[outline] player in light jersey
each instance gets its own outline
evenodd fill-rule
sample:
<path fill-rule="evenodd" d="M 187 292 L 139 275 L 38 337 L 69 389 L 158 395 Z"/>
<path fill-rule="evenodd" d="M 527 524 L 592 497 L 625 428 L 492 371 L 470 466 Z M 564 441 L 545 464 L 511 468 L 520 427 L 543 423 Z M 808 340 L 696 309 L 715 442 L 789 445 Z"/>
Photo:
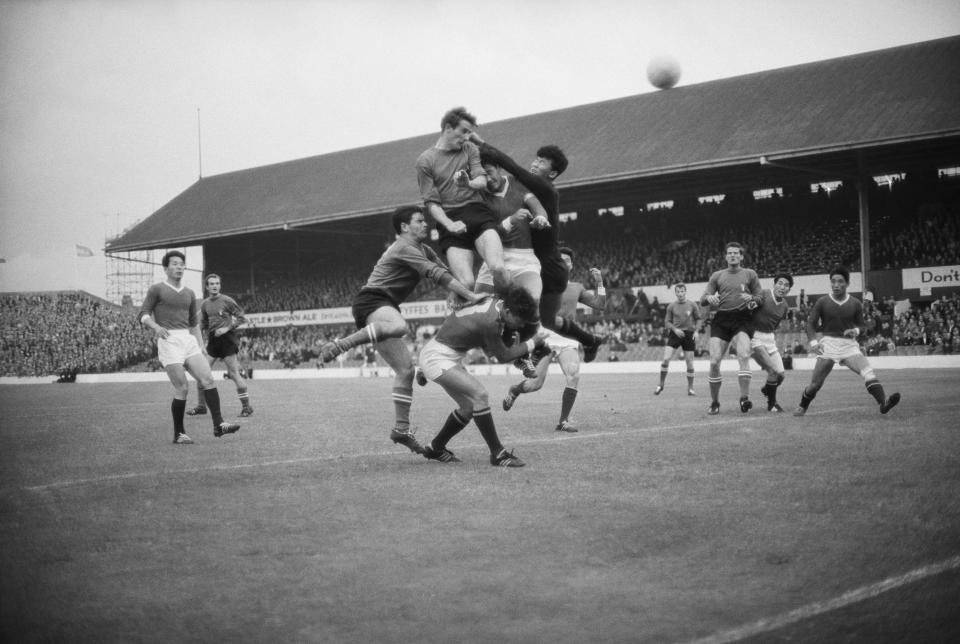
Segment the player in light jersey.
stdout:
<path fill-rule="evenodd" d="M 409 417 L 412 401 L 414 368 L 412 356 L 403 339 L 408 332 L 408 326 L 400 311 L 399 305 L 408 298 L 422 278 L 426 278 L 446 288 L 470 304 L 482 300 L 487 296 L 474 293 L 456 279 L 430 247 L 424 244 L 429 230 L 420 206 L 405 206 L 397 209 L 392 215 L 392 224 L 397 238 L 384 252 L 374 267 L 366 284 L 354 299 L 352 309 L 358 331 L 346 337 L 324 344 L 321 348 L 321 358 L 324 363 L 331 361 L 343 352 L 366 343 L 373 343 L 380 354 L 395 372 L 392 395 L 395 411 L 395 424 L 390 434 L 391 441 L 404 445 L 417 454 L 423 450 L 411 432 Z"/>
<path fill-rule="evenodd" d="M 543 326 L 564 336 L 575 339 L 584 346 L 584 362 L 594 361 L 603 338 L 593 335 L 582 328 L 572 319 L 559 315 L 562 299 L 570 276 L 559 253 L 559 192 L 553 181 L 568 168 L 568 160 L 564 152 L 556 145 L 544 145 L 538 149 L 529 169 L 523 168 L 510 157 L 496 148 L 484 142 L 474 131 L 469 139 L 479 145 L 482 154 L 487 155 L 498 165 L 503 168 L 530 190 L 541 202 L 547 213 L 549 225 L 531 232 L 534 251 L 541 263 L 543 290 L 539 306 L 540 320 Z"/>
<path fill-rule="evenodd" d="M 197 302 L 194 292 L 182 284 L 182 278 L 185 271 L 185 255 L 179 251 L 169 251 L 163 257 L 161 263 L 166 274 L 166 280 L 149 287 L 138 315 L 138 323 L 154 332 L 158 348 L 158 358 L 174 388 L 174 396 L 171 406 L 174 429 L 173 444 L 192 444 L 193 440 L 185 433 L 183 424 L 189 388 L 187 371 L 198 381 L 207 407 L 211 413 L 215 438 L 234 433 L 241 427 L 237 424 L 225 422 L 221 414 L 220 399 L 209 364 L 201 351 L 202 339 L 200 334 Z"/>
<path fill-rule="evenodd" d="M 686 374 L 688 386 L 688 396 L 696 395 L 693 387 L 694 379 L 695 335 L 699 326 L 704 319 L 698 303 L 686 299 L 687 288 L 685 284 L 679 283 L 674 286 L 676 300 L 667 306 L 665 316 L 665 327 L 668 337 L 660 367 L 660 383 L 655 389 L 654 394 L 658 395 L 663 391 L 669 368 L 669 362 L 682 352 L 686 362 Z"/>
<path fill-rule="evenodd" d="M 499 289 L 505 289 L 508 283 L 503 264 L 503 250 L 499 235 L 496 231 L 499 221 L 483 199 L 482 192 L 486 187 L 487 180 L 482 168 L 478 148 L 468 138 L 477 125 L 476 118 L 461 106 L 447 111 L 441 119 L 441 135 L 433 147 L 421 153 L 416 162 L 417 179 L 421 197 L 427 211 L 437 223 L 440 247 L 454 276 L 467 287 L 472 288 L 474 283 L 474 250 L 488 264 Z"/>
<path fill-rule="evenodd" d="M 420 351 L 420 365 L 426 377 L 442 387 L 459 406 L 448 417 L 443 426 L 431 442 L 424 447 L 423 454 L 428 459 L 444 462 L 457 462 L 461 460 L 445 447 L 472 419 L 476 424 L 490 451 L 490 463 L 495 466 L 522 467 L 525 463 L 503 447 L 497 433 L 489 402 L 489 395 L 483 384 L 464 367 L 463 361 L 468 351 L 478 347 L 501 362 L 508 362 L 543 345 L 543 336 L 539 334 L 527 341 L 508 347 L 504 344 L 502 336 L 505 328 L 517 330 L 537 316 L 537 306 L 530 294 L 518 286 L 510 286 L 502 300 L 491 298 L 484 302 L 464 307 L 448 316 L 436 334 Z"/>
<path fill-rule="evenodd" d="M 245 322 L 243 310 L 233 298 L 221 292 L 221 277 L 211 272 L 203 281 L 210 296 L 201 302 L 201 333 L 206 335 L 207 339 L 206 351 L 208 363 L 211 367 L 219 358 L 226 364 L 228 376 L 234 381 L 241 406 L 240 417 L 252 416 L 253 409 L 250 404 L 247 384 L 242 375 L 238 357 L 240 347 L 236 329 Z M 205 415 L 207 410 L 203 400 L 202 387 L 197 383 L 198 404 L 186 412 L 189 416 Z"/>
<path fill-rule="evenodd" d="M 734 341 L 739 364 L 738 379 L 740 389 L 740 409 L 744 414 L 752 408 L 752 403 L 749 399 L 749 389 L 752 374 L 750 368 L 750 337 L 752 313 L 762 302 L 762 291 L 756 271 L 742 267 L 743 249 L 738 242 L 730 242 L 725 247 L 726 268 L 712 273 L 701 302 L 709 305 L 717 310 L 711 325 L 711 337 L 709 341 L 710 365 L 708 380 L 711 396 L 710 415 L 718 414 L 720 408 L 719 397 L 722 381 L 720 366 L 731 342 Z"/>
<path fill-rule="evenodd" d="M 566 385 L 562 394 L 560 416 L 555 431 L 578 432 L 576 426 L 568 419 L 578 394 L 580 359 L 580 344 L 571 338 L 560 335 L 553 331 L 547 331 L 544 348 L 548 353 L 540 356 L 536 364 L 534 377 L 526 379 L 510 387 L 502 403 L 503 409 L 508 412 L 521 394 L 530 393 L 542 389 L 551 362 L 550 355 L 555 356 L 566 379 Z M 575 315 L 578 302 L 596 309 L 602 309 L 606 302 L 606 292 L 602 282 L 602 271 L 596 267 L 589 270 L 597 289 L 587 289 L 581 282 L 569 281 L 563 295 L 559 315 L 570 318 Z M 574 252 L 568 248 L 562 246 L 559 251 L 569 273 L 572 269 Z"/>
<path fill-rule="evenodd" d="M 766 381 L 760 392 L 767 398 L 767 410 L 779 413 L 784 411 L 777 401 L 777 389 L 785 378 L 784 364 L 776 342 L 775 330 L 787 314 L 788 308 L 786 297 L 794 283 L 792 276 L 785 274 L 779 274 L 774 277 L 773 289 L 763 291 L 763 303 L 753 311 L 751 345 L 752 357 L 767 373 Z"/>
<path fill-rule="evenodd" d="M 896 392 L 887 397 L 871 365 L 860 349 L 857 338 L 865 328 L 862 303 L 848 294 L 849 270 L 841 265 L 830 271 L 831 293 L 818 299 L 810 311 L 806 329 L 810 349 L 817 357 L 810 383 L 803 391 L 799 405 L 794 412 L 794 416 L 803 416 L 836 363 L 844 365 L 862 377 L 867 390 L 879 404 L 881 414 L 886 414 L 899 403 L 901 396 Z"/>

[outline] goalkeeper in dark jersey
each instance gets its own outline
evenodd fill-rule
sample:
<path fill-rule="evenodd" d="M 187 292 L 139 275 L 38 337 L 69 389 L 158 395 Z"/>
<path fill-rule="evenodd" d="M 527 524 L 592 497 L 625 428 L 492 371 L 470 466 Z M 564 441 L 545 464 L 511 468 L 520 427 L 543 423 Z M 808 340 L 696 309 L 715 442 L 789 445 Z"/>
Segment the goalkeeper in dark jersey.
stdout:
<path fill-rule="evenodd" d="M 560 255 L 559 230 L 559 192 L 554 185 L 555 179 L 567 169 L 568 159 L 561 149 L 555 145 L 546 145 L 539 148 L 529 170 L 522 167 L 506 154 L 485 142 L 474 131 L 469 138 L 479 145 L 482 155 L 508 172 L 528 189 L 540 202 L 546 211 L 549 225 L 531 231 L 531 235 L 534 251 L 541 264 L 542 290 L 539 307 L 540 324 L 561 335 L 577 340 L 584 347 L 584 362 L 593 362 L 603 339 L 590 333 L 576 324 L 574 320 L 558 315 L 569 277 L 568 269 Z"/>

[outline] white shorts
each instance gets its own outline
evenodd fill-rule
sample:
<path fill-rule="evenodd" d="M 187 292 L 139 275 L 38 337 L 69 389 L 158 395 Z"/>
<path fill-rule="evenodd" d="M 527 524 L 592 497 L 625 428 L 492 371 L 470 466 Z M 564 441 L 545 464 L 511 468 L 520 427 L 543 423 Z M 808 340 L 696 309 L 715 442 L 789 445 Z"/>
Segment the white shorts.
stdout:
<path fill-rule="evenodd" d="M 541 264 L 532 249 L 503 249 L 505 271 L 511 280 L 524 273 L 535 273 L 539 275 L 541 270 Z M 483 263 L 477 274 L 476 284 L 493 285 L 493 277 L 486 263 Z"/>
<path fill-rule="evenodd" d="M 579 350 L 580 344 L 577 340 L 563 336 L 551 330 L 544 329 L 546 335 L 545 344 L 553 353 L 558 354 L 562 351 L 567 350 Z"/>
<path fill-rule="evenodd" d="M 750 345 L 752 349 L 763 349 L 767 355 L 773 355 L 779 352 L 776 343 L 775 334 L 771 332 L 765 332 L 755 331 Z"/>
<path fill-rule="evenodd" d="M 434 381 L 442 375 L 446 370 L 462 366 L 466 353 L 454 349 L 431 338 L 424 346 L 419 353 L 418 364 L 423 373 L 429 380 Z"/>
<path fill-rule="evenodd" d="M 853 338 L 825 336 L 821 338 L 821 350 L 819 357 L 832 360 L 838 362 L 851 357 L 863 355 L 861 351 L 858 342 Z"/>
<path fill-rule="evenodd" d="M 195 355 L 201 355 L 202 353 L 194 335 L 188 330 L 182 329 L 170 330 L 168 338 L 158 338 L 157 342 L 158 350 L 158 358 L 162 366 L 177 364 L 184 364 L 187 359 Z"/>

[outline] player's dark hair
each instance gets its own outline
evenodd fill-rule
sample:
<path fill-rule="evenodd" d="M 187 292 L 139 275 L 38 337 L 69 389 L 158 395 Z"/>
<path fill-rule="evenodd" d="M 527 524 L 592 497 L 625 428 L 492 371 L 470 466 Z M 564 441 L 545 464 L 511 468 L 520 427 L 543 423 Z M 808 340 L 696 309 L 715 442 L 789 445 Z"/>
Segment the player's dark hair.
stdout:
<path fill-rule="evenodd" d="M 477 126 L 477 120 L 475 116 L 467 111 L 464 106 L 458 106 L 447 111 L 443 116 L 441 122 L 441 133 L 447 125 L 455 129 L 459 124 L 461 120 L 465 120 L 475 127 Z"/>
<path fill-rule="evenodd" d="M 681 282 L 677 282 L 673 287 L 674 291 L 675 290 L 679 288 L 682 288 L 686 290 L 687 287 L 685 283 Z"/>
<path fill-rule="evenodd" d="M 176 250 L 171 250 L 166 253 L 163 257 L 161 263 L 164 268 L 168 267 L 172 257 L 179 257 L 185 264 L 186 258 L 184 253 L 180 251 Z"/>
<path fill-rule="evenodd" d="M 846 267 L 841 265 L 837 265 L 829 273 L 828 277 L 831 278 L 835 275 L 839 275 L 843 277 L 848 286 L 850 282 L 850 275 L 849 271 Z"/>
<path fill-rule="evenodd" d="M 733 241 L 727 243 L 724 248 L 725 253 L 729 248 L 736 248 L 740 250 L 742 255 L 744 253 L 744 249 L 743 245 L 738 242 Z"/>
<path fill-rule="evenodd" d="M 401 224 L 410 224 L 413 215 L 424 212 L 420 206 L 409 205 L 397 208 L 392 215 L 392 224 L 396 234 L 401 234 Z"/>
<path fill-rule="evenodd" d="M 480 161 L 481 165 L 490 165 L 500 167 L 500 165 L 498 161 L 492 154 L 488 152 L 486 148 L 481 148 L 480 155 Z"/>
<path fill-rule="evenodd" d="M 785 273 L 781 273 L 774 276 L 774 284 L 781 279 L 787 280 L 791 288 L 793 287 L 794 283 L 793 277 L 790 275 Z"/>
<path fill-rule="evenodd" d="M 550 144 L 540 147 L 537 151 L 537 156 L 550 160 L 551 164 L 552 170 L 556 172 L 558 176 L 566 170 L 569 162 L 567 157 L 563 151 L 556 145 Z"/>
<path fill-rule="evenodd" d="M 222 279 L 218 274 L 214 273 L 210 273 L 205 277 L 204 282 L 203 282 L 206 286 L 211 278 L 215 278 L 219 280 L 223 280 Z"/>
<path fill-rule="evenodd" d="M 533 322 L 538 318 L 539 312 L 539 308 L 537 303 L 529 292 L 523 288 L 518 286 L 510 286 L 503 297 L 504 307 L 515 315 L 527 322 Z"/>
<path fill-rule="evenodd" d="M 558 253 L 562 255 L 566 254 L 570 256 L 572 261 L 575 257 L 575 253 L 571 248 L 563 246 L 558 248 Z"/>

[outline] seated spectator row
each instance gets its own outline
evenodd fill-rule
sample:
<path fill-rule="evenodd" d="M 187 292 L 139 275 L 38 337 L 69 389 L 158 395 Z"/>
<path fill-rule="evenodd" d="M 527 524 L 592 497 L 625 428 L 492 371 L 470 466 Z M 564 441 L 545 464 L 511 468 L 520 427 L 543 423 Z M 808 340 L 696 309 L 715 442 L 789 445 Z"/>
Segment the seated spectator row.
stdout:
<path fill-rule="evenodd" d="M 577 218 L 560 225 L 561 241 L 568 241 L 576 255 L 573 279 L 586 282 L 589 266 L 601 267 L 607 289 L 621 289 L 610 296 L 631 299 L 623 289 L 686 282 L 705 282 L 713 271 L 724 267 L 724 244 L 736 240 L 745 246 L 745 265 L 767 278 L 783 271 L 797 276 L 820 273 L 839 263 L 860 270 L 859 229 L 855 189 L 846 185 L 830 193 L 810 193 L 807 185 L 785 195 L 755 201 L 751 195 L 728 195 L 720 204 L 676 201 L 670 209 L 639 212 L 637 207 L 621 216 L 595 211 L 578 213 Z M 902 181 L 890 188 L 871 189 L 871 266 L 875 269 L 960 264 L 960 186 L 939 184 L 921 193 L 911 181 Z M 314 274 L 287 280 L 276 278 L 257 286 L 255 295 L 227 290 L 249 313 L 350 306 L 354 295 L 365 282 L 372 267 L 369 253 L 358 253 L 353 264 L 339 256 L 336 264 L 313 266 Z M 444 299 L 445 291 L 426 282 L 415 294 L 413 299 Z"/>
<path fill-rule="evenodd" d="M 0 343 L 0 374 L 7 376 L 33 376 L 56 375 L 68 371 L 84 373 L 113 372 L 146 362 L 157 355 L 151 336 L 136 325 L 136 311 L 113 306 L 83 293 L 31 293 L 0 295 L 0 313 L 2 336 Z M 863 338 L 864 348 L 874 354 L 907 346 L 923 347 L 927 352 L 960 353 L 960 292 L 923 306 L 894 302 L 892 298 L 875 302 L 865 301 L 867 332 Z M 293 326 L 247 330 L 242 337 L 242 358 L 265 366 L 292 367 L 306 363 L 315 364 L 320 346 L 325 342 L 348 333 L 353 329 L 348 325 L 331 326 Z M 588 329 L 606 338 L 605 355 L 635 348 L 662 346 L 664 340 L 663 307 L 654 301 L 650 304 L 648 316 L 630 315 L 602 315 L 587 319 Z M 784 350 L 797 342 L 803 347 L 808 303 L 802 302 L 781 325 L 779 332 Z M 416 351 L 435 329 L 435 325 L 411 323 L 411 350 Z M 706 349 L 706 333 L 700 333 L 698 349 Z M 362 360 L 362 352 L 348 359 Z"/>

